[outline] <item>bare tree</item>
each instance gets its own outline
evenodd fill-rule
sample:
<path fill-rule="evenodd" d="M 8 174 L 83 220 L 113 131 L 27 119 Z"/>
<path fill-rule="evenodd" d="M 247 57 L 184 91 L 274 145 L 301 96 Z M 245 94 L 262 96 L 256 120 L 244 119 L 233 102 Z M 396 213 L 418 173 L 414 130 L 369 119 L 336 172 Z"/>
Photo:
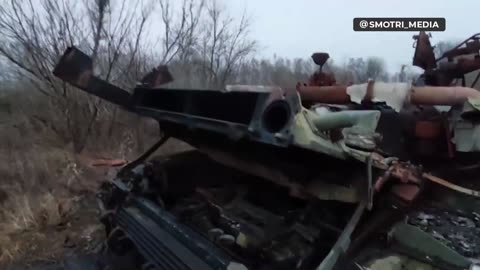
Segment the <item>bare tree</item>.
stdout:
<path fill-rule="evenodd" d="M 73 9 L 65 2 L 49 1 L 42 1 L 40 6 L 35 6 L 32 1 L 5 1 L 0 8 L 0 32 L 5 38 L 0 47 L 0 54 L 16 66 L 16 71 L 19 78 L 28 80 L 34 88 L 52 100 L 52 104 L 59 108 L 63 115 L 68 115 L 66 123 L 71 134 L 76 133 L 75 126 L 70 122 L 77 114 L 73 108 L 67 109 L 71 104 L 67 85 L 57 82 L 51 73 L 51 71 L 55 63 L 59 58 L 65 47 L 86 38 L 85 28 L 81 21 L 77 19 L 79 15 L 73 12 L 82 13 L 81 6 Z M 72 106 L 77 109 L 82 106 Z"/>
<path fill-rule="evenodd" d="M 365 72 L 366 68 L 366 64 L 363 58 L 351 58 L 349 60 L 346 68 L 352 72 L 354 78 L 354 82 L 365 82 L 369 79 L 368 78 Z"/>
<path fill-rule="evenodd" d="M 66 47 L 74 45 L 91 54 L 99 69 L 101 75 L 109 82 L 121 77 L 121 71 L 132 65 L 136 56 L 141 37 L 149 14 L 139 5 L 132 7 L 128 1 L 116 2 L 114 7 L 108 0 L 86 0 L 82 2 L 70 0 L 41 0 L 37 1 L 29 0 L 4 0 L 0 8 L 0 33 L 5 38 L 0 45 L 0 55 L 14 65 L 19 79 L 29 81 L 34 89 L 51 99 L 53 106 L 59 110 L 55 114 L 64 118 L 49 121 L 61 121 L 65 123 L 65 139 L 73 142 L 76 151 L 82 151 L 91 132 L 93 124 L 103 111 L 108 112 L 107 108 L 97 99 L 77 91 L 70 91 L 70 87 L 59 81 L 52 75 L 51 71 Z M 128 54 L 132 61 L 124 61 L 125 65 L 120 65 L 119 59 Z M 130 48 L 128 52 L 123 48 Z"/>
<path fill-rule="evenodd" d="M 216 0 L 212 0 L 208 2 L 206 10 L 206 17 L 203 23 L 203 32 L 198 46 L 198 50 L 202 60 L 202 70 L 204 75 L 207 80 L 206 84 L 215 87 L 220 87 L 225 85 L 232 77 L 239 67 L 241 62 L 244 60 L 256 50 L 257 43 L 249 38 L 250 25 L 250 19 L 245 12 L 238 23 L 235 23 L 234 19 L 228 15 L 224 7 L 220 6 Z"/>
<path fill-rule="evenodd" d="M 368 57 L 366 61 L 366 67 L 365 74 L 368 79 L 379 80 L 389 80 L 386 76 L 386 69 L 384 60 L 378 57 Z"/>
<path fill-rule="evenodd" d="M 105 0 L 0 0 L 0 33 L 2 37 L 0 44 L 0 57 L 6 59 L 17 80 L 23 83 L 28 82 L 32 90 L 50 100 L 51 106 L 48 110 L 32 113 L 42 124 L 50 126 L 66 142 L 72 142 L 76 152 L 83 151 L 98 123 L 108 123 L 107 136 L 112 138 L 119 119 L 117 109 L 95 97 L 83 93 L 56 79 L 50 72 L 68 46 L 76 46 L 91 56 L 95 64 L 95 73 L 103 79 L 128 89 L 134 86 L 137 80 L 157 64 L 167 64 L 179 66 L 188 77 L 197 77 L 204 85 L 221 86 L 234 79 L 241 65 L 255 50 L 257 43 L 249 38 L 250 21 L 246 14 L 236 21 L 228 15 L 227 11 L 214 0 L 184 0 L 180 1 L 164 0 L 115 1 Z M 132 121 L 137 134 L 142 134 L 140 121 Z M 157 11 L 160 16 L 150 16 Z M 141 145 L 141 140 L 137 139 L 137 144 Z"/>
<path fill-rule="evenodd" d="M 346 67 L 353 75 L 354 78 L 353 83 L 366 83 L 369 79 L 376 80 L 388 80 L 387 73 L 385 69 L 385 63 L 382 58 L 374 57 L 368 57 L 367 59 L 359 58 L 350 58 Z"/>

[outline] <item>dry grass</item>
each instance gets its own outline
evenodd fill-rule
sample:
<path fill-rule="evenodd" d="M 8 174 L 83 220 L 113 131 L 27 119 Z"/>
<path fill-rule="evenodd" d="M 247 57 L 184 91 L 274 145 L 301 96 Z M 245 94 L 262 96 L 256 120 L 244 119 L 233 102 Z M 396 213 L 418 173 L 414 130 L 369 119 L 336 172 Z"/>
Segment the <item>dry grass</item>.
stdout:
<path fill-rule="evenodd" d="M 12 261 L 21 253 L 20 250 L 20 243 L 13 241 L 9 235 L 3 233 L 1 234 L 0 235 L 0 264 Z"/>
<path fill-rule="evenodd" d="M 19 155 L 12 155 L 10 160 L 3 159 L 1 172 L 3 177 L 9 176 L 0 180 L 2 190 L 4 197 L 0 205 L 0 263 L 9 262 L 28 254 L 31 250 L 31 244 L 34 239 L 41 241 L 39 232 L 49 227 L 59 226 L 66 223 L 71 215 L 76 211 L 75 207 L 79 197 L 74 195 L 68 190 L 68 186 L 76 184 L 75 172 L 69 162 L 65 162 L 64 156 L 58 153 L 49 153 L 45 150 L 38 152 L 38 148 L 27 151 L 30 159 L 20 159 Z M 54 168 L 50 163 L 62 164 L 62 167 Z M 28 240 L 23 239 L 22 234 L 29 234 Z"/>
<path fill-rule="evenodd" d="M 142 151 L 146 149 L 158 139 L 158 125 L 149 120 L 140 125 L 138 117 L 119 114 L 118 118 L 124 123 L 116 123 L 113 130 L 110 130 L 111 121 L 100 119 L 93 128 L 92 138 L 87 146 L 87 150 L 78 155 L 73 155 L 73 145 L 66 142 L 65 138 L 60 138 L 58 130 L 54 131 L 54 123 L 61 123 L 58 115 L 54 116 L 44 105 L 49 103 L 35 101 L 27 95 L 2 96 L 0 89 L 0 103 L 9 103 L 12 110 L 0 110 L 0 270 L 5 263 L 48 258 L 61 255 L 65 238 L 72 238 L 72 234 L 76 234 L 78 241 L 90 242 L 92 232 L 97 231 L 99 223 L 95 215 L 95 205 L 79 207 L 86 200 L 80 200 L 81 197 L 87 197 L 96 190 L 100 181 L 105 179 L 106 168 L 88 168 L 91 160 L 99 157 L 116 158 L 132 160 Z M 165 154 L 185 150 L 191 147 L 171 139 L 158 154 Z M 38 116 L 49 121 L 37 121 Z M 78 220 L 79 214 L 83 220 Z"/>
<path fill-rule="evenodd" d="M 45 228 L 45 227 L 53 225 L 57 226 L 65 222 L 74 211 L 75 209 L 75 204 L 79 199 L 79 197 L 70 197 L 54 195 L 48 191 L 37 195 L 27 194 L 22 194 L 14 195 L 9 201 L 4 204 L 4 210 L 2 211 L 3 221 L 0 225 L 0 231 L 7 234 Z"/>
<path fill-rule="evenodd" d="M 78 186 L 82 171 L 78 169 L 76 162 L 68 148 L 61 148 L 51 142 L 47 134 L 35 130 L 26 119 L 19 117 L 12 123 L 0 123 L 0 178 L 0 264 L 15 260 L 31 253 L 34 246 L 34 241 L 42 241 L 42 231 L 49 227 L 54 227 L 65 223 L 74 211 L 78 197 L 70 191 L 69 187 L 76 185 Z"/>
<path fill-rule="evenodd" d="M 24 195 L 13 196 L 5 206 L 2 214 L 3 220 L 0 226 L 0 263 L 8 263 L 26 255 L 32 250 L 32 245 L 35 245 L 35 240 L 40 241 L 44 235 L 40 233 L 50 227 L 56 227 L 67 223 L 71 214 L 74 213 L 74 206 L 77 198 L 71 198 L 57 199 L 58 197 L 50 193 L 43 193 L 37 197 L 30 195 Z M 25 238 L 29 238 L 26 243 Z M 29 237 L 22 237 L 22 235 L 27 236 Z"/>

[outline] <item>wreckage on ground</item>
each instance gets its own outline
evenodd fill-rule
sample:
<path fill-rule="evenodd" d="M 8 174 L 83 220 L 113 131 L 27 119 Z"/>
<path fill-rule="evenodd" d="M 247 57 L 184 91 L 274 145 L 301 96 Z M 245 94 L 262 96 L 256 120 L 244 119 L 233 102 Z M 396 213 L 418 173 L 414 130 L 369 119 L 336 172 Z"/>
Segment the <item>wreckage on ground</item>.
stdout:
<path fill-rule="evenodd" d="M 474 180 L 478 176 L 480 141 L 480 93 L 466 85 L 465 75 L 480 68 L 478 38 L 474 36 L 447 53 L 440 59 L 435 59 L 427 34 L 421 33 L 416 38 L 415 64 L 426 71 L 415 83 L 386 83 L 370 81 L 360 85 L 337 85 L 333 75 L 323 72 L 321 67 L 330 57 L 325 53 L 314 54 L 312 58 L 320 67 L 307 83 L 300 83 L 293 89 L 265 86 L 233 85 L 221 90 L 199 89 L 173 89 L 160 86 L 173 79 L 165 67 L 154 70 L 143 79 L 131 94 L 93 76 L 92 59 L 74 47 L 68 48 L 53 72 L 57 77 L 85 91 L 114 103 L 131 112 L 157 120 L 164 135 L 152 148 L 139 158 L 123 167 L 115 178 L 102 185 L 98 195 L 107 235 L 108 254 L 119 257 L 117 268 L 134 266 L 146 269 L 480 269 L 475 263 L 480 256 L 480 206 Z M 171 137 L 187 142 L 196 149 L 165 157 L 148 158 L 151 154 Z M 457 59 L 468 54 L 474 58 Z M 453 85 L 460 79 L 463 86 Z"/>

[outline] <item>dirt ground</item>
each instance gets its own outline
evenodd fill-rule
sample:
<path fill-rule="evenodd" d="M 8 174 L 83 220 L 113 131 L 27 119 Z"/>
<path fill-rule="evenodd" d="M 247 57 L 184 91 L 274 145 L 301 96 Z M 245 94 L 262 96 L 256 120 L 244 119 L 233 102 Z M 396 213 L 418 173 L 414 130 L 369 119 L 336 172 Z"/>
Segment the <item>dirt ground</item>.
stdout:
<path fill-rule="evenodd" d="M 42 185 L 26 193 L 17 190 L 14 197 L 12 188 L 0 188 L 8 198 L 5 202 L 0 201 L 0 269 L 15 270 L 33 269 L 37 270 L 70 269 L 77 269 L 88 270 L 86 266 L 92 258 L 87 255 L 95 252 L 104 240 L 104 231 L 100 222 L 95 193 L 100 183 L 113 177 L 123 162 L 130 161 L 116 158 L 106 153 L 87 152 L 72 157 L 65 153 L 65 159 L 72 159 L 68 162 L 60 163 L 58 157 L 53 164 L 62 164 L 63 169 L 50 167 L 47 172 L 48 188 L 41 188 Z M 156 155 L 165 155 L 189 149 L 188 145 L 173 140 L 164 145 Z M 58 170 L 66 173 L 69 177 L 54 176 L 53 170 Z M 74 264 L 69 267 L 62 267 L 66 264 Z M 52 147 L 44 151 L 52 151 Z M 12 200 L 14 204 L 7 204 Z M 75 177 L 69 176 L 75 173 Z"/>
<path fill-rule="evenodd" d="M 76 211 L 63 223 L 46 227 L 39 230 L 34 230 L 16 233 L 9 235 L 9 242 L 16 247 L 14 260 L 3 265 L 0 265 L 0 269 L 32 269 L 49 269 L 47 267 L 51 267 L 61 265 L 65 257 L 75 256 L 92 253 L 103 242 L 103 229 L 98 219 L 98 214 L 95 203 L 95 199 L 93 194 L 88 194 L 78 200 L 78 206 Z"/>
<path fill-rule="evenodd" d="M 58 190 L 38 191 L 38 198 L 34 197 L 31 193 L 23 195 L 16 195 L 15 200 L 18 206 L 10 211 L 11 216 L 4 215 L 8 218 L 0 222 L 0 269 L 29 269 L 35 267 L 61 264 L 66 257 L 88 254 L 94 251 L 103 241 L 103 228 L 99 220 L 99 213 L 95 197 L 95 189 L 109 174 L 114 173 L 114 169 L 103 166 L 95 167 L 91 166 L 93 159 L 80 156 L 76 158 L 82 168 L 82 184 L 72 184 L 69 189 L 62 187 Z"/>

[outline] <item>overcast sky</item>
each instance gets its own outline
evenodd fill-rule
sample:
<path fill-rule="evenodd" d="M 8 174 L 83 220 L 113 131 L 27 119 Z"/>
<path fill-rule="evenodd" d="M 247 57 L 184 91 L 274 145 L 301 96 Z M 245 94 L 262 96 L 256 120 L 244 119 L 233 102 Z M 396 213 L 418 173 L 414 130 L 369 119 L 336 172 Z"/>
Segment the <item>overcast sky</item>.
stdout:
<path fill-rule="evenodd" d="M 480 1 L 474 0 L 367 0 L 360 1 L 356 0 L 227 0 L 226 3 L 231 14 L 239 19 L 244 9 L 253 16 L 252 37 L 258 40 L 263 47 L 259 52 L 262 57 L 271 57 L 275 54 L 289 58 L 308 57 L 315 51 L 321 51 L 328 52 L 333 60 L 340 63 L 349 57 L 358 57 L 379 56 L 386 60 L 390 72 L 398 71 L 401 64 L 410 64 L 414 50 L 412 46 L 414 32 L 353 32 L 353 17 L 446 17 L 446 32 L 432 32 L 432 43 L 442 40 L 462 40 L 480 31 L 480 24 L 478 20 L 478 13 L 480 9 Z"/>

